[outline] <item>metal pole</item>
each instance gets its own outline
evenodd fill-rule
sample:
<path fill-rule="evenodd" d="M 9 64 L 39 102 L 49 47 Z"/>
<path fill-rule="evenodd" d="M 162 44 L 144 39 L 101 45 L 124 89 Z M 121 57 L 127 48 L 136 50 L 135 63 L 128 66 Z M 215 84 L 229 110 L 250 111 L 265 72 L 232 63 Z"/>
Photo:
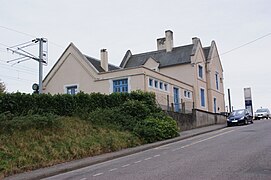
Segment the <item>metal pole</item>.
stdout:
<path fill-rule="evenodd" d="M 232 111 L 231 100 L 230 93 L 230 89 L 228 89 L 228 96 L 229 106 L 230 114 Z"/>
<path fill-rule="evenodd" d="M 43 72 L 43 40 L 42 38 L 36 40 L 39 40 L 39 94 L 42 94 L 43 92 L 43 86 L 42 82 Z"/>

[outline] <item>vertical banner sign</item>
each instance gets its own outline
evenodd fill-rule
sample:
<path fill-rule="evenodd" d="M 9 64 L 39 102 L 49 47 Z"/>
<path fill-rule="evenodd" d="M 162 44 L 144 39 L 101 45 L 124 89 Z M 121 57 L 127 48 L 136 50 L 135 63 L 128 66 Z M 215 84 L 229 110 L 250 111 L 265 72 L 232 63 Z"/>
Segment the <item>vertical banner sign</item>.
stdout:
<path fill-rule="evenodd" d="M 245 107 L 249 112 L 252 117 L 253 115 L 252 100 L 251 92 L 251 88 L 244 88 L 244 93 L 245 103 Z"/>

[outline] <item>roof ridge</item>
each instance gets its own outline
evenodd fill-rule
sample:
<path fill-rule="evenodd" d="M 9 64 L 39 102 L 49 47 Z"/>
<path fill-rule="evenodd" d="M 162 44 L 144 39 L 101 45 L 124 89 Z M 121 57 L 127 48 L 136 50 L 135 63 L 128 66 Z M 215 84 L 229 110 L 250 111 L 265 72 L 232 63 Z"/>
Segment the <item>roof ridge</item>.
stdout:
<path fill-rule="evenodd" d="M 165 49 L 161 49 L 163 50 L 159 50 L 146 52 L 135 54 L 131 55 L 133 56 L 144 55 L 151 53 L 159 53 L 167 50 Z M 190 44 L 182 46 L 173 47 L 173 50 L 176 49 L 184 47 L 193 46 L 193 44 Z"/>

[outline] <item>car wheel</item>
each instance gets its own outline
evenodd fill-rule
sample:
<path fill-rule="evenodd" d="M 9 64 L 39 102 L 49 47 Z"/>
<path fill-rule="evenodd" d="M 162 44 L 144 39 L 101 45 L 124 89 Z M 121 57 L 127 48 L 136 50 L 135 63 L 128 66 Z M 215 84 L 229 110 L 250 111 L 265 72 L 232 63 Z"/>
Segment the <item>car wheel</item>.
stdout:
<path fill-rule="evenodd" d="M 231 124 L 229 123 L 227 123 L 227 127 L 231 127 Z"/>
<path fill-rule="evenodd" d="M 248 120 L 246 119 L 245 118 L 244 124 L 247 125 L 248 124 Z"/>

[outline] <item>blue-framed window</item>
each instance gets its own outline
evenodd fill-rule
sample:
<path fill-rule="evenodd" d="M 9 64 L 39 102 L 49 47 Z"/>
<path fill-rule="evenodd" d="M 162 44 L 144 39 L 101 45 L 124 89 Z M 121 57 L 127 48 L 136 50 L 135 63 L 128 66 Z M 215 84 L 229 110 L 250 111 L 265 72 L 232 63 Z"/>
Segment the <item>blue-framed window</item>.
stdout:
<path fill-rule="evenodd" d="M 219 90 L 219 73 L 217 71 L 215 75 L 216 89 Z"/>
<path fill-rule="evenodd" d="M 198 75 L 202 80 L 203 76 L 203 67 L 200 65 L 198 65 Z"/>
<path fill-rule="evenodd" d="M 165 83 L 164 86 L 164 90 L 167 91 L 168 91 L 168 84 Z"/>
<path fill-rule="evenodd" d="M 153 84 L 153 79 L 149 79 L 149 86 L 151 86 L 152 88 Z"/>
<path fill-rule="evenodd" d="M 128 80 L 127 78 L 125 79 L 113 80 L 113 92 L 128 92 Z"/>
<path fill-rule="evenodd" d="M 158 88 L 158 81 L 156 80 L 155 79 L 154 84 L 155 88 Z"/>
<path fill-rule="evenodd" d="M 205 107 L 205 90 L 202 88 L 200 88 L 200 97 L 201 101 L 200 102 L 202 107 Z"/>
<path fill-rule="evenodd" d="M 163 82 L 160 82 L 159 85 L 159 86 L 162 91 L 163 87 Z"/>
<path fill-rule="evenodd" d="M 77 86 L 78 85 L 72 85 L 74 86 L 67 86 L 66 89 L 67 92 L 65 93 L 73 95 L 77 94 L 78 89 Z"/>

